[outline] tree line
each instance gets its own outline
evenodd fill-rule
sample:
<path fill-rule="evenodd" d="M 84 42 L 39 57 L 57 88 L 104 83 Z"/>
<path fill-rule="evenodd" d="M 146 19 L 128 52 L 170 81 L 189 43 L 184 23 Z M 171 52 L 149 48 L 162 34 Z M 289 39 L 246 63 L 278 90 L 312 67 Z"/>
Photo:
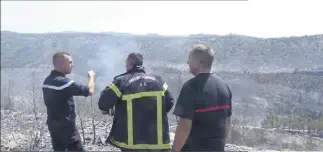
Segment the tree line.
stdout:
<path fill-rule="evenodd" d="M 294 133 L 302 133 L 310 135 L 316 134 L 317 132 L 318 136 L 322 137 L 323 125 L 323 121 L 322 112 L 320 112 L 314 117 L 303 116 L 281 116 L 271 113 L 263 120 L 262 125 L 263 128 L 272 128 L 283 129 L 287 131 L 290 131 Z M 320 117 L 318 118 L 314 119 L 316 117 Z"/>

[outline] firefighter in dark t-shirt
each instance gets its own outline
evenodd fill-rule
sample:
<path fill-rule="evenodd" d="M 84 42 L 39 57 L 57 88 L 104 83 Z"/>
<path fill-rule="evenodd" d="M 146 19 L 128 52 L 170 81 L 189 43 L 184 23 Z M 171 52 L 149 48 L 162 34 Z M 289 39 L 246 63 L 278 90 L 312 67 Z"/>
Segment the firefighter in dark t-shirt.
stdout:
<path fill-rule="evenodd" d="M 190 50 L 188 63 L 190 71 L 195 77 L 189 80 L 183 85 L 174 110 L 175 115 L 181 118 L 176 129 L 175 138 L 172 150 L 175 151 L 224 151 L 225 143 L 230 129 L 232 109 L 231 104 L 232 95 L 229 86 L 220 78 L 214 74 L 211 73 L 211 69 L 214 57 L 214 51 L 209 47 L 202 45 L 195 45 L 191 51 Z"/>

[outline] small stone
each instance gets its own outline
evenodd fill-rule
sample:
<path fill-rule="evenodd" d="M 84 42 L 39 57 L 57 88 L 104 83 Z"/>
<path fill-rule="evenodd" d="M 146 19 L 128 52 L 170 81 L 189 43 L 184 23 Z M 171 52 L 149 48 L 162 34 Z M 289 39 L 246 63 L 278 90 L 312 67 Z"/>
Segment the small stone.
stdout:
<path fill-rule="evenodd" d="M 169 133 L 170 139 L 173 143 L 175 137 L 175 133 L 171 132 Z"/>
<path fill-rule="evenodd" d="M 15 141 L 11 140 L 7 145 L 7 146 L 9 149 L 13 149 L 18 147 L 18 145 Z"/>
<path fill-rule="evenodd" d="M 93 140 L 89 137 L 86 137 L 85 139 L 86 141 L 90 141 Z"/>
<path fill-rule="evenodd" d="M 92 151 L 94 149 L 92 148 L 94 147 L 91 146 L 87 147 L 87 149 L 88 151 Z"/>

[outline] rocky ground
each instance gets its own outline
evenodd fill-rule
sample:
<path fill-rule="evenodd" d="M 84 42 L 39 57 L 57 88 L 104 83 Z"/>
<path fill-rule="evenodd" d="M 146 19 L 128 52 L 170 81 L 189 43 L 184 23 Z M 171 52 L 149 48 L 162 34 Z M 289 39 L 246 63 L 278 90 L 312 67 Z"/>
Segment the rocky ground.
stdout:
<path fill-rule="evenodd" d="M 39 118 L 36 122 L 35 118 L 35 114 L 29 113 L 16 112 L 8 111 L 1 111 L 1 151 L 11 151 L 15 150 L 30 151 L 52 151 L 51 146 L 50 137 L 47 128 L 45 124 L 45 115 L 38 115 Z M 117 151 L 119 150 L 109 145 L 103 144 L 108 134 L 111 125 L 108 120 L 112 118 L 107 118 L 107 120 L 98 122 L 95 123 L 96 127 L 95 131 L 97 136 L 94 138 L 94 133 L 91 119 L 84 119 L 84 123 L 83 127 L 84 131 L 84 146 L 87 151 Z M 232 145 L 233 144 L 226 144 L 226 151 L 270 151 L 266 150 L 257 149 L 249 147 Z M 78 120 L 78 127 L 83 139 L 82 128 Z M 174 138 L 174 133 L 171 133 L 171 138 Z"/>

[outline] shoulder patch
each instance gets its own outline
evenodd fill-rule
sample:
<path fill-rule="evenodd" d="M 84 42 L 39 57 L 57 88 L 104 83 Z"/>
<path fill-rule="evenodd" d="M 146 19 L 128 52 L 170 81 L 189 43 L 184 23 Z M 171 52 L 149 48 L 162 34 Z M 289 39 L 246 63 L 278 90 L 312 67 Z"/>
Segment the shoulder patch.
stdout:
<path fill-rule="evenodd" d="M 149 80 L 156 81 L 156 78 L 152 76 L 146 75 L 137 75 L 139 76 L 132 77 L 129 81 L 129 83 L 132 83 L 140 79 Z"/>

